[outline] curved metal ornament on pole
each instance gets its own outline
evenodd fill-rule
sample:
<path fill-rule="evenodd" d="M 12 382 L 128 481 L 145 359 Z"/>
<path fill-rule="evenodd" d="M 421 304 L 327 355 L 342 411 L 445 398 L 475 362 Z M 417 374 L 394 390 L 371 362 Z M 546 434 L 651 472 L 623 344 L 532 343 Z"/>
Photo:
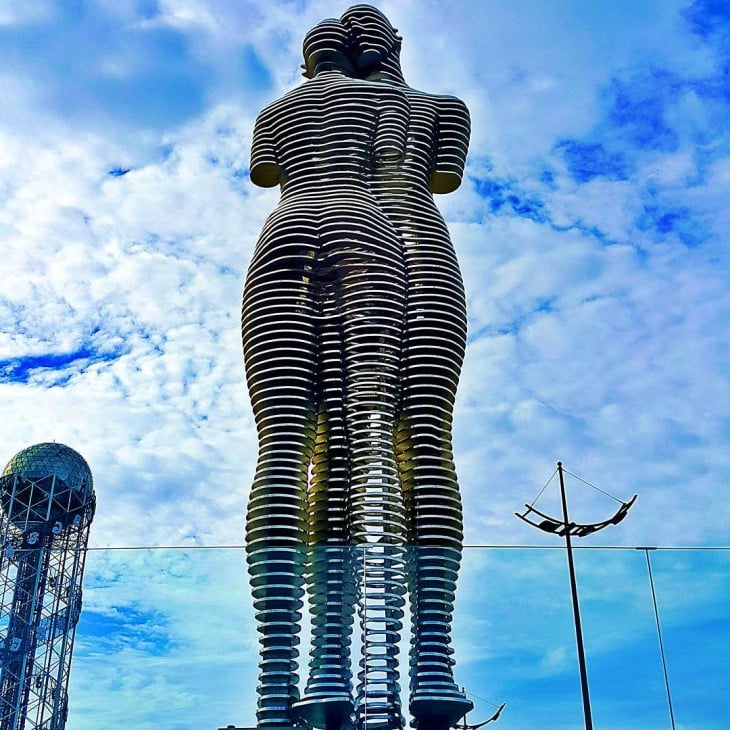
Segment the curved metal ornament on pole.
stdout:
<path fill-rule="evenodd" d="M 281 728 L 301 723 L 328 730 L 351 726 L 372 730 L 402 728 L 398 652 L 407 598 L 411 607 L 410 712 L 419 730 L 445 730 L 474 706 L 454 682 L 450 626 L 462 547 L 462 510 L 451 444 L 452 411 L 466 342 L 465 296 L 457 259 L 432 193 L 449 193 L 460 185 L 470 133 L 468 110 L 460 100 L 410 89 L 399 70 L 400 36 L 381 12 L 362 3 L 312 29 L 303 40 L 307 81 L 266 107 L 256 119 L 249 172 L 255 185 L 281 187 L 281 199 L 265 224 L 249 265 L 242 304 L 242 332 L 247 381 L 258 433 L 259 455 L 247 511 L 247 558 L 260 644 L 257 727 Z M 303 696 L 298 693 L 298 642 L 306 589 L 312 628 L 309 672 Z M 353 689 L 351 634 L 356 612 L 363 636 L 357 683 Z"/>
<path fill-rule="evenodd" d="M 531 505 L 526 504 L 524 513 L 514 513 L 518 517 L 532 526 L 552 534 L 556 534 L 565 538 L 575 630 L 585 725 L 586 730 L 594 730 L 591 711 L 588 679 L 577 585 L 571 538 L 572 536 L 583 537 L 594 533 L 610 525 L 616 525 L 624 519 L 637 497 L 635 494 L 629 502 L 621 502 L 621 506 L 611 518 L 597 523 L 579 524 L 570 521 L 565 486 L 563 464 L 558 460 L 557 470 L 559 477 L 563 519 L 559 520 L 537 510 Z"/>

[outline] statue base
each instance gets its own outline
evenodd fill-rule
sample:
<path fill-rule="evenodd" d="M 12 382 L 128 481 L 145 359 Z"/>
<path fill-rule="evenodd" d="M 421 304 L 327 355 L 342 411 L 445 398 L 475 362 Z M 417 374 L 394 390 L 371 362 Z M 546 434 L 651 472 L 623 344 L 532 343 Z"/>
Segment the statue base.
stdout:
<path fill-rule="evenodd" d="M 350 725 L 350 718 L 354 708 L 353 703 L 349 696 L 335 696 L 324 697 L 306 697 L 293 704 L 293 711 L 310 727 L 326 730 L 337 730 Z"/>
<path fill-rule="evenodd" d="M 431 696 L 417 696 L 410 701 L 409 708 L 413 721 L 414 727 L 418 730 L 446 730 L 454 725 L 469 712 L 474 708 L 473 702 L 462 695 L 458 696 L 440 695 L 435 694 Z"/>

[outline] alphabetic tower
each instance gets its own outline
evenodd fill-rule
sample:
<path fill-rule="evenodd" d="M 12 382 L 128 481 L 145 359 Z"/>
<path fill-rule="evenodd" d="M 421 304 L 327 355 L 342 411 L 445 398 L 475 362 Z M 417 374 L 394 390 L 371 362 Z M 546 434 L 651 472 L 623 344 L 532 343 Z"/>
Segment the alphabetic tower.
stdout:
<path fill-rule="evenodd" d="M 22 450 L 11 459 L 0 476 L 0 730 L 64 730 L 68 711 L 67 689 L 75 630 L 80 613 L 82 599 L 81 586 L 89 529 L 94 514 L 95 500 L 91 471 L 83 457 L 68 446 L 55 443 L 41 443 Z"/>

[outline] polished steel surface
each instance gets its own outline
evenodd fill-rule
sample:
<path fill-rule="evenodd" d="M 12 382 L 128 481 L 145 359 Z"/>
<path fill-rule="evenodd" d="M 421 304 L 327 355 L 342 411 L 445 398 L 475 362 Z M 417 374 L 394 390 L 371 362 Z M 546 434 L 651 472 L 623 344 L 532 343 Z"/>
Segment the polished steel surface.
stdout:
<path fill-rule="evenodd" d="M 411 606 L 410 711 L 418 727 L 446 727 L 472 707 L 453 681 L 450 635 L 454 595 L 461 556 L 462 513 L 451 443 L 452 410 L 466 342 L 465 297 L 456 256 L 432 194 L 452 191 L 460 184 L 469 138 L 469 115 L 461 100 L 410 90 L 399 71 L 400 38 L 385 17 L 371 6 L 356 5 L 337 20 L 323 21 L 307 34 L 304 44 L 306 82 L 262 110 L 254 128 L 250 172 L 254 184 L 281 187 L 281 199 L 264 226 L 249 267 L 243 298 L 242 328 L 247 380 L 259 437 L 259 455 L 247 513 L 247 553 L 261 648 L 257 726 L 282 727 L 301 720 L 316 727 L 401 727 L 398 651 L 407 597 Z M 312 632 L 308 679 L 301 699 L 298 694 L 298 638 L 305 587 L 308 593 Z M 353 698 L 350 647 L 355 610 L 360 624 L 362 649 Z"/>

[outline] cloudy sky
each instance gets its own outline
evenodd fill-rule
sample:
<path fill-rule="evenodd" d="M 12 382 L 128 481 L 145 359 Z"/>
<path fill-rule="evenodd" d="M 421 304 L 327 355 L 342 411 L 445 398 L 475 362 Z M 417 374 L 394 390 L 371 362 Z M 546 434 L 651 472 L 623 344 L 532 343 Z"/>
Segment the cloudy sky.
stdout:
<path fill-rule="evenodd" d="M 242 281 L 259 230 L 278 194 L 251 186 L 246 169 L 253 121 L 264 105 L 300 82 L 300 44 L 305 31 L 324 17 L 340 15 L 347 3 L 320 0 L 0 0 L 0 383 L 2 462 L 32 443 L 57 439 L 84 454 L 94 472 L 99 509 L 94 522 L 72 681 L 69 730 L 115 727 L 189 729 L 252 722 L 256 642 L 240 549 L 198 549 L 241 544 L 246 497 L 255 459 L 255 435 L 244 381 L 238 324 Z M 512 515 L 535 497 L 561 458 L 571 472 L 621 498 L 640 495 L 626 522 L 584 541 L 588 546 L 728 546 L 730 453 L 728 234 L 730 230 L 730 11 L 722 0 L 591 0 L 385 0 L 377 3 L 404 36 L 403 67 L 410 86 L 462 97 L 472 112 L 473 134 L 465 182 L 457 193 L 438 198 L 460 258 L 468 295 L 470 340 L 456 411 L 455 444 L 470 545 L 556 545 Z M 572 730 L 583 726 L 563 554 L 555 550 L 467 549 L 457 619 L 458 679 L 474 696 L 508 706 L 495 728 L 527 730 L 539 715 L 545 728 Z M 670 727 L 644 552 L 594 549 L 578 555 L 596 722 L 600 728 Z M 652 552 L 677 723 L 684 730 L 720 730 L 726 714 L 717 704 L 730 676 L 728 552 Z M 607 518 L 617 505 L 574 480 L 568 483 L 574 519 L 590 521 Z M 556 510 L 554 482 L 537 507 Z M 479 699 L 472 720 L 485 719 L 494 708 Z M 175 546 L 186 550 L 108 550 L 140 546 Z"/>

